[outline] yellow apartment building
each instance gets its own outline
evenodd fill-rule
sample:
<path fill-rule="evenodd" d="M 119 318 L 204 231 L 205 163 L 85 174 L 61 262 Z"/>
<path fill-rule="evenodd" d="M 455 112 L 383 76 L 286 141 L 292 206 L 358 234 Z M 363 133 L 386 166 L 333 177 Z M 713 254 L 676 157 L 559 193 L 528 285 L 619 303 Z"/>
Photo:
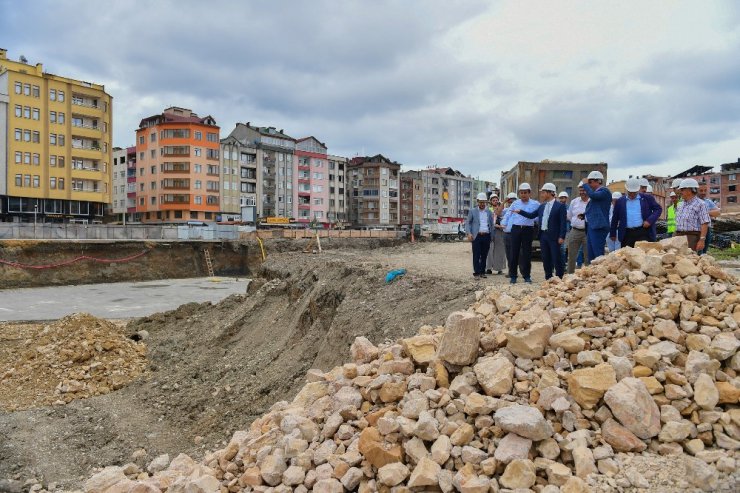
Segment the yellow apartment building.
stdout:
<path fill-rule="evenodd" d="M 103 86 L 44 72 L 42 64 L 30 65 L 23 57 L 18 61 L 8 60 L 6 49 L 0 49 L 0 220 L 22 222 L 38 220 L 47 222 L 92 221 L 102 220 L 106 207 L 111 201 L 112 165 L 112 99 Z"/>

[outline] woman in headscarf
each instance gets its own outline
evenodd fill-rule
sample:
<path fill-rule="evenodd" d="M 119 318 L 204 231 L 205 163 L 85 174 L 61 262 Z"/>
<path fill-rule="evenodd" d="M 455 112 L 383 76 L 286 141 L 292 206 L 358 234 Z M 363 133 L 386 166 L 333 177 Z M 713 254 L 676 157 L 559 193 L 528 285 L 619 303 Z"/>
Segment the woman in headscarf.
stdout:
<path fill-rule="evenodd" d="M 486 264 L 487 273 L 492 274 L 495 272 L 500 275 L 506 267 L 506 257 L 503 226 L 501 225 L 501 221 L 503 214 L 503 204 L 500 203 L 499 198 L 496 194 L 492 194 L 490 198 L 490 207 L 494 220 L 495 225 Z"/>

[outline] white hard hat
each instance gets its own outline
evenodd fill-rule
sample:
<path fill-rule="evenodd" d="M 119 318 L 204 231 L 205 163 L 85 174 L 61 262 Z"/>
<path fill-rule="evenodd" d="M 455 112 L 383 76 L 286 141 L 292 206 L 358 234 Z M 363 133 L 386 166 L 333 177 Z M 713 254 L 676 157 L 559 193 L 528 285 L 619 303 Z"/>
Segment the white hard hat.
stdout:
<path fill-rule="evenodd" d="M 558 197 L 562 197 L 569 198 L 569 194 L 565 191 L 563 191 L 559 193 Z"/>
<path fill-rule="evenodd" d="M 581 180 L 579 183 L 578 188 L 583 188 L 584 184 L 585 184 L 585 180 Z"/>
<path fill-rule="evenodd" d="M 647 187 L 647 188 L 646 192 L 649 193 L 653 193 L 653 188 L 652 186 L 648 184 Z"/>
<path fill-rule="evenodd" d="M 540 190 L 543 191 L 549 191 L 555 193 L 556 191 L 556 186 L 552 183 L 545 183 Z"/>
<path fill-rule="evenodd" d="M 489 200 L 495 197 L 497 198 L 499 197 L 497 193 L 493 192 L 495 193 L 491 193 L 490 197 L 489 195 Z"/>
<path fill-rule="evenodd" d="M 631 178 L 626 181 L 625 187 L 627 191 L 627 192 L 634 193 L 639 191 L 640 187 L 639 180 L 635 178 Z"/>
<path fill-rule="evenodd" d="M 675 197 L 676 195 L 676 193 L 672 191 L 671 191 L 669 195 L 669 197 Z"/>
<path fill-rule="evenodd" d="M 612 195 L 612 199 L 616 200 L 622 197 L 622 194 L 619 192 L 613 192 Z"/>
<path fill-rule="evenodd" d="M 599 171 L 594 171 L 590 172 L 587 178 L 589 180 L 602 180 L 604 179 L 603 174 Z"/>
<path fill-rule="evenodd" d="M 680 178 L 675 178 L 672 183 L 671 188 L 679 188 L 682 181 L 682 179 Z"/>
<path fill-rule="evenodd" d="M 523 190 L 527 190 L 531 191 L 531 186 L 529 185 L 530 184 L 525 182 L 520 184 L 518 190 L 522 191 Z"/>
<path fill-rule="evenodd" d="M 698 188 L 699 186 L 698 181 L 692 178 L 688 178 L 681 181 L 679 188 L 683 189 L 688 188 Z"/>
<path fill-rule="evenodd" d="M 639 182 L 640 187 L 648 187 L 649 185 L 649 183 L 647 179 L 645 178 L 641 178 L 640 177 Z"/>
<path fill-rule="evenodd" d="M 513 192 L 510 192 L 507 196 L 506 198 L 509 199 L 517 199 L 517 194 Z"/>
<path fill-rule="evenodd" d="M 488 200 L 485 192 L 481 192 L 477 194 L 477 200 L 480 201 L 486 201 Z"/>

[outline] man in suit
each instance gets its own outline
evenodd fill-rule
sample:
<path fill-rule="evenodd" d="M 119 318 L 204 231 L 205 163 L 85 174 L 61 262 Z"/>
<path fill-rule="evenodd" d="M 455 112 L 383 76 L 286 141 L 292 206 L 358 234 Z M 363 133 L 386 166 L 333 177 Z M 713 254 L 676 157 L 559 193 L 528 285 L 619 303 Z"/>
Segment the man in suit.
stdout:
<path fill-rule="evenodd" d="M 540 227 L 539 238 L 545 275 L 545 279 L 551 279 L 554 267 L 556 277 L 563 277 L 565 268 L 564 261 L 559 249 L 565 240 L 567 230 L 566 207 L 556 199 L 557 190 L 553 183 L 545 183 L 540 191 L 540 198 L 541 202 L 537 210 L 533 212 L 528 212 L 521 210 L 513 211 L 523 216 L 532 219 L 536 219 Z"/>
<path fill-rule="evenodd" d="M 632 178 L 626 181 L 627 194 L 616 201 L 612 217 L 610 231 L 610 237 L 613 241 L 618 239 L 622 246 L 634 247 L 637 241 L 651 241 L 651 230 L 662 212 L 662 208 L 657 202 L 652 195 L 645 193 L 639 193 L 640 187 L 639 180 Z"/>
<path fill-rule="evenodd" d="M 465 228 L 468 235 L 468 239 L 472 244 L 474 277 L 479 278 L 486 278 L 485 270 L 486 266 L 486 261 L 495 225 L 493 216 L 490 210 L 487 206 L 488 200 L 485 192 L 481 192 L 477 196 L 478 207 L 470 210 L 465 223 Z"/>
<path fill-rule="evenodd" d="M 609 210 L 611 205 L 612 195 L 608 188 L 603 185 L 604 177 L 602 173 L 598 171 L 592 171 L 588 176 L 585 183 L 583 183 L 583 187 L 589 198 L 585 211 L 588 257 L 591 261 L 605 254 L 606 239 L 610 232 L 609 215 Z"/>

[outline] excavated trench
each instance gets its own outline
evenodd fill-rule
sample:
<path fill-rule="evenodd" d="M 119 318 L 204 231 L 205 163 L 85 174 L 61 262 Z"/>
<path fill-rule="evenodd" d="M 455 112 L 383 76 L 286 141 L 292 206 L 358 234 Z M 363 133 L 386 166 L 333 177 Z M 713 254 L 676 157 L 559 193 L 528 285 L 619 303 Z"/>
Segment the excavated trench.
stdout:
<path fill-rule="evenodd" d="M 348 359 L 350 343 L 361 334 L 376 343 L 414 334 L 422 324 L 441 324 L 449 312 L 469 306 L 475 295 L 470 283 L 407 274 L 386 285 L 383 266 L 359 261 L 360 255 L 340 258 L 284 253 L 263 264 L 258 277 L 245 294 L 232 296 L 217 304 L 186 304 L 175 310 L 132 321 L 125 329 L 130 336 L 143 339 L 148 347 L 149 368 L 147 374 L 119 391 L 58 406 L 0 414 L 0 478 L 23 480 L 30 478 L 76 487 L 93 467 L 132 462 L 131 454 L 139 448 L 147 452 L 137 460 L 140 466 L 160 453 L 198 455 L 219 445 L 237 429 L 243 429 L 278 400 L 290 398 L 302 385 L 305 372 L 311 367 L 326 370 Z"/>

